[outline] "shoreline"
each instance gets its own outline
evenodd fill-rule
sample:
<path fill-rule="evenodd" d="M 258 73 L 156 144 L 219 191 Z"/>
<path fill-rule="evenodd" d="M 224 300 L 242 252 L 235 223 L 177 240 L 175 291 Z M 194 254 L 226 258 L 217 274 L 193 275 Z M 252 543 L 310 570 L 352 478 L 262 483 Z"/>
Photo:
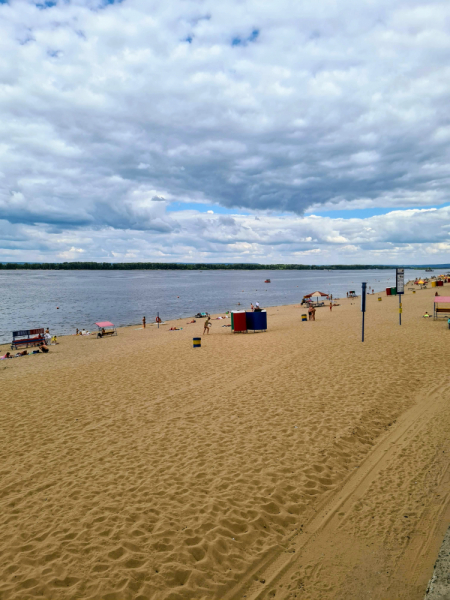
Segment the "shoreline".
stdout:
<path fill-rule="evenodd" d="M 353 282 L 353 274 L 347 273 L 345 283 L 341 282 L 341 274 L 331 274 L 331 279 L 324 275 L 314 276 L 306 282 L 294 275 L 285 274 L 285 280 L 263 286 L 261 281 L 236 282 L 232 273 L 225 274 L 223 279 L 221 275 L 210 278 L 193 278 L 205 293 L 201 296 L 195 287 L 180 288 L 177 283 L 178 279 L 171 277 L 171 290 L 163 298 L 152 300 L 151 304 L 162 306 L 161 316 L 170 316 L 170 320 L 186 318 L 209 307 L 211 314 L 245 308 L 257 299 L 267 307 L 296 305 L 304 294 L 318 289 L 344 298 L 347 290 L 356 288 L 359 293 L 361 285 Z M 98 315 L 106 315 L 120 327 L 139 325 L 144 314 L 154 320 L 155 313 L 147 307 L 146 292 L 151 280 L 142 286 L 140 276 L 137 280 L 138 284 L 136 297 L 131 304 L 127 294 L 121 294 L 110 307 L 105 298 L 107 293 L 111 293 L 111 286 L 120 285 L 123 277 L 128 281 L 127 276 L 119 273 L 119 281 L 114 277 L 99 291 L 95 288 L 92 277 L 85 293 L 86 297 L 74 292 L 73 300 L 63 294 L 56 281 L 65 281 L 55 272 L 46 285 L 55 289 L 52 299 L 29 310 L 26 308 L 28 301 L 32 304 L 33 293 L 21 297 L 17 309 L 7 310 L 2 319 L 0 343 L 8 343 L 12 330 L 48 327 L 59 336 L 73 334 L 76 327 L 90 329 L 95 321 L 99 320 Z M 223 286 L 229 276 L 234 280 L 233 287 L 222 295 L 208 294 L 204 283 L 211 281 Z M 379 292 L 383 292 L 388 282 L 378 281 L 382 274 L 368 273 L 368 284 Z M 71 290 L 76 283 L 78 275 L 68 275 L 67 284 Z M 19 285 L 12 272 L 13 279 L 5 278 L 5 285 L 9 279 L 11 285 Z M 163 285 L 164 277 L 159 280 L 158 286 Z M 131 273 L 133 282 L 137 274 Z M 62 310 L 54 310 L 55 306 L 60 306 Z M 182 300 L 177 299 L 177 295 L 182 295 Z M 32 275 L 32 279 L 36 282 L 36 275 Z M 369 281 L 373 276 L 377 281 Z M 325 276 L 326 284 L 321 280 Z M 21 283 L 21 287 L 29 287 Z M 12 300 L 15 294 L 10 294 Z M 133 289 L 134 283 L 130 283 Z"/>
<path fill-rule="evenodd" d="M 291 308 L 302 308 L 306 311 L 307 309 L 297 302 L 297 303 L 276 305 L 263 307 L 262 310 L 273 310 Z M 188 315 L 171 319 L 167 319 L 164 323 L 163 328 L 167 325 L 171 326 L 187 319 L 192 319 L 196 316 Z M 141 322 L 116 327 L 118 333 L 123 330 L 136 329 L 143 329 Z M 360 296 L 360 295 L 353 298 L 333 298 L 333 302 L 342 300 L 355 302 Z M 213 321 L 220 316 L 224 317 L 226 315 L 226 311 L 211 314 L 210 316 Z M 77 337 L 75 333 L 71 334 L 67 334 L 57 335 L 58 340 L 68 338 Z M 157 329 L 155 321 L 146 321 L 146 328 Z M 89 336 L 77 336 L 89 338 L 96 337 L 96 331 L 91 331 Z M 0 343 L 0 352 L 4 346 L 10 346 L 10 342 Z M 200 317 L 196 319 L 197 323 L 201 323 L 207 317 Z M 384 293 L 382 292 L 376 292 L 373 294 L 367 294 L 368 297 L 376 297 L 377 294 Z M 246 310 L 243 306 L 235 310 Z M 318 308 L 328 308 L 329 304 L 326 305 Z M 329 300 L 325 300 L 326 304 L 330 302 Z M 231 315 L 232 310 L 229 310 L 229 315 Z M 231 316 L 228 321 L 231 323 Z"/>
<path fill-rule="evenodd" d="M 274 305 L 269 305 L 262 308 L 264 310 L 292 307 L 301 307 L 298 301 L 293 303 Z M 138 322 L 117 326 L 117 331 L 130 328 L 142 327 L 142 322 Z M 168 319 L 164 322 L 169 324 L 195 317 L 189 314 L 189 315 Z M 351 300 L 355 301 L 356 299 L 360 298 L 360 294 L 353 299 L 345 297 L 345 298 L 333 298 L 333 302 L 344 300 Z M 374 291 L 374 293 L 367 294 L 367 297 L 378 296 L 376 295 L 385 293 L 385 289 L 378 291 Z M 75 333 L 71 334 L 65 334 L 57 335 L 58 339 L 65 338 L 75 337 Z M 221 312 L 212 313 L 210 318 L 215 318 L 218 316 L 222 316 L 226 314 L 226 310 Z M 155 321 L 147 321 L 146 323 L 147 327 L 152 327 L 155 325 Z M 10 342 L 0 342 L 0 350 L 4 346 L 10 346 Z M 232 310 L 247 310 L 243 306 Z M 201 317 L 196 320 L 200 321 L 206 317 Z M 228 309 L 230 315 L 232 311 Z M 91 332 L 92 335 L 97 332 Z M 411 282 L 407 282 L 405 286 L 408 284 Z M 325 302 L 329 302 L 329 300 L 325 300 Z"/>

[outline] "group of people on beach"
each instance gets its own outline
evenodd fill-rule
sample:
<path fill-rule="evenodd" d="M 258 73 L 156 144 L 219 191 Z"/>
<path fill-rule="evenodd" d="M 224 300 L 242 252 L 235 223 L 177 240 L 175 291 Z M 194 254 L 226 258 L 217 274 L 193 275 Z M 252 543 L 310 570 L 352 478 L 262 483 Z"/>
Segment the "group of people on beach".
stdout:
<path fill-rule="evenodd" d="M 25 356 L 33 354 L 48 353 L 49 349 L 47 345 L 43 342 L 42 342 L 37 345 L 37 349 L 30 351 L 26 350 L 20 351 L 13 355 L 9 351 L 4 354 L 6 355 L 1 356 L 0 359 L 1 360 L 16 358 Z"/>
<path fill-rule="evenodd" d="M 21 341 L 20 345 L 30 345 L 35 347 L 36 349 L 30 351 L 26 350 L 19 351 L 13 354 L 9 351 L 0 357 L 1 360 L 16 358 L 31 355 L 33 354 L 48 353 L 50 344 L 58 344 L 56 335 L 51 335 L 48 326 L 44 333 L 44 334 L 29 338 Z M 19 344 L 18 340 L 16 343 L 16 349 Z"/>

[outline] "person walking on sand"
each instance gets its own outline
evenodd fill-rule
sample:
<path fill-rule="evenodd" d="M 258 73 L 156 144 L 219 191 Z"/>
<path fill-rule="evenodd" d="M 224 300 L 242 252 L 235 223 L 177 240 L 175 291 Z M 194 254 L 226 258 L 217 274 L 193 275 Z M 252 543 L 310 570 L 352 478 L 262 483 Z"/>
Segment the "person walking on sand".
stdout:
<path fill-rule="evenodd" d="M 314 321 L 315 321 L 315 314 L 316 310 L 312 305 L 311 310 L 311 318 L 312 316 L 311 320 Z"/>
<path fill-rule="evenodd" d="M 330 300 L 330 304 L 329 307 L 331 313 L 333 305 L 333 304 Z"/>
<path fill-rule="evenodd" d="M 203 334 L 202 335 L 206 334 L 205 333 L 209 334 L 209 329 L 211 325 L 210 322 L 210 316 L 208 316 L 205 321 L 204 326 Z"/>
<path fill-rule="evenodd" d="M 252 302 L 250 308 L 252 313 L 253 311 L 254 313 L 254 307 Z"/>
<path fill-rule="evenodd" d="M 142 320 L 143 329 L 147 328 L 146 327 L 146 320 L 145 315 Z"/>

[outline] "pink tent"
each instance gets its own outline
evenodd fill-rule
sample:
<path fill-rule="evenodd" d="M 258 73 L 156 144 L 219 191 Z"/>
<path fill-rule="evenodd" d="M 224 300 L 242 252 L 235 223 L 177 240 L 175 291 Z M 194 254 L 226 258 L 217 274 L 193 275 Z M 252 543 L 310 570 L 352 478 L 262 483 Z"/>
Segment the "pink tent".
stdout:
<path fill-rule="evenodd" d="M 99 322 L 95 323 L 99 328 L 112 327 L 114 327 L 114 324 L 108 321 L 103 321 L 105 322 Z"/>
<path fill-rule="evenodd" d="M 105 322 L 97 322 L 95 323 L 97 326 L 99 330 L 97 334 L 97 338 L 101 338 L 107 336 L 113 335 L 117 335 L 117 331 L 113 323 L 112 323 L 108 321 L 103 321 Z M 109 328 L 106 331 L 105 328 Z"/>

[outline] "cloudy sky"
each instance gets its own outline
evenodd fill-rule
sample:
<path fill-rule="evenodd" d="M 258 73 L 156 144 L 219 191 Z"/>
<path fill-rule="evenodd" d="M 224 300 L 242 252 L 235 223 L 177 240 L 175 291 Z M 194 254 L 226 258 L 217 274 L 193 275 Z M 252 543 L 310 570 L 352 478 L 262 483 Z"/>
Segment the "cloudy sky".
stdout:
<path fill-rule="evenodd" d="M 450 2 L 431 0 L 320 0 L 222 0 L 125 0 L 115 3 L 81 0 L 36 3 L 24 0 L 0 0 L 0 261 L 50 261 L 73 260 L 126 261 L 349 263 L 450 263 Z"/>

